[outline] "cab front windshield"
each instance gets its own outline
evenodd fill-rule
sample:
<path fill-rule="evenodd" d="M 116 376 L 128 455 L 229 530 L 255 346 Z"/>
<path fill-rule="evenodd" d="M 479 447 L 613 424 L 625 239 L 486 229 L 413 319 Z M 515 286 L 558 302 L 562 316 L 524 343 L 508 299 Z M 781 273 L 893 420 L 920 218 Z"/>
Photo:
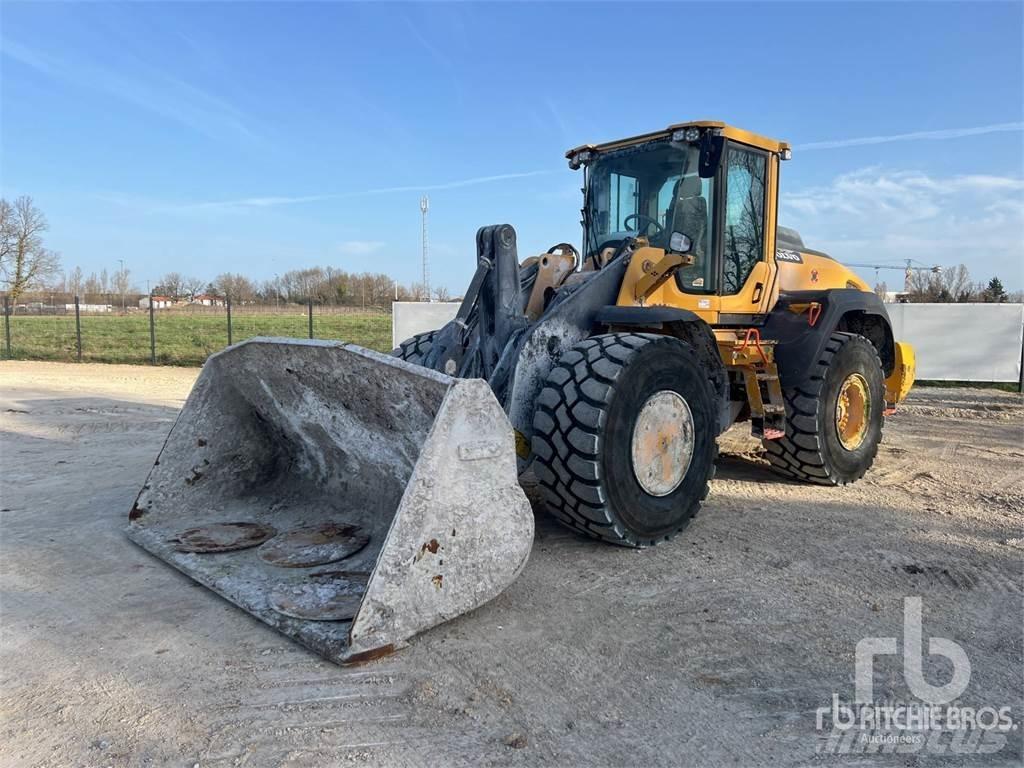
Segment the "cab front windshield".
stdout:
<path fill-rule="evenodd" d="M 711 244 L 711 179 L 701 179 L 697 174 L 699 150 L 694 144 L 678 144 L 663 140 L 600 154 L 588 165 L 584 225 L 584 251 L 586 256 L 603 263 L 612 249 L 616 248 L 627 238 L 645 235 L 652 246 L 668 249 L 673 232 L 681 233 L 690 239 L 694 265 L 682 269 L 680 288 L 703 293 L 711 288 L 710 262 Z"/>

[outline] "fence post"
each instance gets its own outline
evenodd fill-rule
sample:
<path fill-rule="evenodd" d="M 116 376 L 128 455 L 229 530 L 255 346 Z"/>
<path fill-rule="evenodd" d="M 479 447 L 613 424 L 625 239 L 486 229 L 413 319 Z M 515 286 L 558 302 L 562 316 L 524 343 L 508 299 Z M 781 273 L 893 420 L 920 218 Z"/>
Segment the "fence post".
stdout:
<path fill-rule="evenodd" d="M 82 342 L 80 316 L 80 300 L 78 295 L 76 294 L 74 298 L 75 311 L 76 329 L 77 362 L 82 363 Z"/>
<path fill-rule="evenodd" d="M 228 346 L 232 346 L 232 324 L 231 303 L 230 296 L 226 294 L 225 297 L 225 301 L 227 316 L 227 340 Z"/>
<path fill-rule="evenodd" d="M 314 339 L 313 326 L 313 305 L 312 300 L 310 297 L 308 300 L 308 333 L 309 339 Z"/>
<path fill-rule="evenodd" d="M 6 351 L 6 356 L 11 359 L 12 356 L 11 334 L 10 323 L 10 311 L 9 296 L 5 294 L 3 300 L 5 329 Z"/>
<path fill-rule="evenodd" d="M 150 340 L 151 364 L 156 365 L 156 349 L 155 328 L 154 305 L 154 298 L 152 293 L 150 293 L 149 300 L 149 318 Z"/>
<path fill-rule="evenodd" d="M 1019 373 L 1018 392 L 1020 393 L 1024 393 L 1024 330 L 1022 330 L 1022 345 Z"/>

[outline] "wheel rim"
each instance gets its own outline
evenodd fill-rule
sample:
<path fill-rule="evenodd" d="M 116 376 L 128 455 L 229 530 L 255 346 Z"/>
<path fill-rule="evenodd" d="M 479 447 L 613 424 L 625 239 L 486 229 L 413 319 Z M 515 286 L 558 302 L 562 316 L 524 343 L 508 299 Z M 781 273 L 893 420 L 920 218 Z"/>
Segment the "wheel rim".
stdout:
<path fill-rule="evenodd" d="M 850 451 L 857 450 L 863 443 L 867 434 L 871 404 L 870 391 L 866 380 L 860 373 L 852 373 L 842 383 L 837 400 L 835 419 L 838 438 L 843 448 Z"/>
<path fill-rule="evenodd" d="M 643 490 L 650 495 L 660 497 L 672 493 L 680 484 L 686 475 L 694 451 L 694 426 L 692 413 L 685 399 L 673 390 L 663 390 L 653 394 L 646 400 L 639 413 L 633 430 L 631 452 L 634 476 Z"/>

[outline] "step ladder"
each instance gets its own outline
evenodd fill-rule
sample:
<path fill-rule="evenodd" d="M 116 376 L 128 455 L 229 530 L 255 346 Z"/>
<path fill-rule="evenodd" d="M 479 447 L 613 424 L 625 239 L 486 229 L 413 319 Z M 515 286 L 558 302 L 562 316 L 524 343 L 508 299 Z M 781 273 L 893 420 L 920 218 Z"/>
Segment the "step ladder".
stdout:
<path fill-rule="evenodd" d="M 738 336 L 733 339 L 718 339 L 723 361 L 731 369 L 736 370 L 742 374 L 750 409 L 751 435 L 768 440 L 778 439 L 786 435 L 786 418 L 785 405 L 777 366 L 774 360 L 775 341 L 762 341 L 758 328 L 748 328 L 741 341 Z"/>

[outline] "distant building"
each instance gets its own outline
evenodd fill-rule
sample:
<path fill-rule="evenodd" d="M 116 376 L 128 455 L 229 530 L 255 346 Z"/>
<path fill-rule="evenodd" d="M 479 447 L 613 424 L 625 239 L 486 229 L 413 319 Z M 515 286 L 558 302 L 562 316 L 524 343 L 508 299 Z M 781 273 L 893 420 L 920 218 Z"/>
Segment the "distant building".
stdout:
<path fill-rule="evenodd" d="M 90 313 L 111 312 L 113 309 L 112 305 L 106 304 L 96 304 L 80 303 L 79 308 L 80 312 Z M 75 304 L 71 303 L 66 303 L 64 306 L 65 312 L 74 312 L 75 308 Z"/>
<path fill-rule="evenodd" d="M 883 303 L 907 303 L 909 295 L 909 293 L 905 291 L 887 291 L 882 295 Z"/>
<path fill-rule="evenodd" d="M 201 294 L 195 296 L 190 303 L 206 306 L 224 306 L 224 300 L 216 296 L 205 294 Z"/>
<path fill-rule="evenodd" d="M 168 308 L 174 305 L 174 300 L 168 297 L 162 296 L 144 296 L 139 301 L 139 308 L 147 310 L 150 308 L 150 298 L 152 298 L 153 306 L 154 309 L 159 309 Z"/>

